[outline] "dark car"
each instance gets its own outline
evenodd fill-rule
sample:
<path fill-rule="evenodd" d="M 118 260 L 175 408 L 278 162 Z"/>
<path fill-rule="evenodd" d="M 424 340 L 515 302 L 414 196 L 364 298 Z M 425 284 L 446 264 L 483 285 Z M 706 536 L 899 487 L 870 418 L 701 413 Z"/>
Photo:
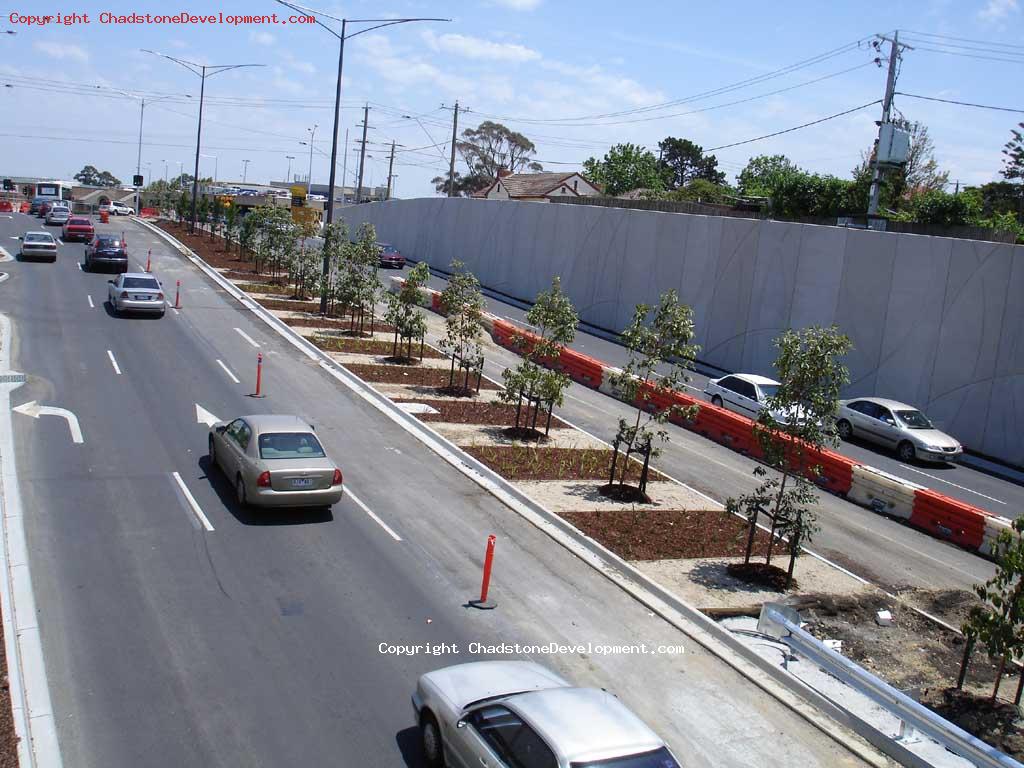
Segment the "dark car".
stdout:
<path fill-rule="evenodd" d="M 95 268 L 102 267 L 123 273 L 128 271 L 128 258 L 126 244 L 119 236 L 111 234 L 98 234 L 86 245 L 83 267 L 84 271 L 90 271 Z"/>
<path fill-rule="evenodd" d="M 380 249 L 379 264 L 381 267 L 402 269 L 405 265 L 406 261 L 405 257 L 401 254 L 395 246 L 385 243 L 377 243 L 377 247 Z"/>

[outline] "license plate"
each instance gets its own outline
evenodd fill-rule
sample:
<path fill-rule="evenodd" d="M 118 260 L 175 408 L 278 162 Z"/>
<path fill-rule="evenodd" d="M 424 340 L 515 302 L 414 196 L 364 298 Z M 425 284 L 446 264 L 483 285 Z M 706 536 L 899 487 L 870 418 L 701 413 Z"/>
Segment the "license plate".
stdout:
<path fill-rule="evenodd" d="M 312 487 L 314 483 L 314 478 L 293 478 L 291 481 L 291 486 L 297 488 L 303 488 Z"/>
<path fill-rule="evenodd" d="M 150 295 L 135 295 L 133 300 L 140 301 L 146 301 L 150 299 Z"/>

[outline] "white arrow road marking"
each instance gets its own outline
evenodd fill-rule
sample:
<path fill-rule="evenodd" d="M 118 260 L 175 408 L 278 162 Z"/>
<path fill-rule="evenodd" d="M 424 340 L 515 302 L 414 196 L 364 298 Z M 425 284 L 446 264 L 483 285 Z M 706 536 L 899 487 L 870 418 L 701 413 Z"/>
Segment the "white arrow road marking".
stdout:
<path fill-rule="evenodd" d="M 195 404 L 197 423 L 205 424 L 208 427 L 221 420 L 220 419 L 197 403 Z"/>
<path fill-rule="evenodd" d="M 210 533 L 215 530 L 196 500 L 182 479 L 178 472 L 171 472 L 172 476 L 182 492 L 189 506 L 204 528 Z"/>
<path fill-rule="evenodd" d="M 240 383 L 240 381 L 223 362 L 219 358 L 215 361 L 236 384 Z"/>
<path fill-rule="evenodd" d="M 69 410 L 57 407 L 40 405 L 35 401 L 30 401 L 19 406 L 13 407 L 13 411 L 38 419 L 40 416 L 47 415 L 59 416 L 67 420 L 73 443 L 82 444 L 84 440 L 77 416 Z"/>
<path fill-rule="evenodd" d="M 400 542 L 402 541 L 401 537 L 380 518 L 362 501 L 350 490 L 348 486 L 343 487 L 344 494 L 350 497 L 364 512 L 387 532 L 395 541 Z"/>
<path fill-rule="evenodd" d="M 261 345 L 254 340 L 243 331 L 237 327 L 233 329 L 245 340 L 254 347 L 259 348 Z"/>
<path fill-rule="evenodd" d="M 0 246 L 0 262 L 14 261 L 14 258 L 7 250 Z"/>
<path fill-rule="evenodd" d="M 122 375 L 122 373 L 112 352 L 113 351 L 108 350 L 107 353 L 114 370 L 117 375 Z"/>

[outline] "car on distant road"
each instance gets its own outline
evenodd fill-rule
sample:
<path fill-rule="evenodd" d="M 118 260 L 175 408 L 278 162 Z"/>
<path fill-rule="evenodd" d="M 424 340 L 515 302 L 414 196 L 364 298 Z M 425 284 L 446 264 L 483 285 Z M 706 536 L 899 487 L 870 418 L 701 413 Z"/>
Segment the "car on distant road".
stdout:
<path fill-rule="evenodd" d="M 963 452 L 962 445 L 954 438 L 937 429 L 920 410 L 898 401 L 874 397 L 841 400 L 836 419 L 836 430 L 841 439 L 846 440 L 857 437 L 894 450 L 901 461 L 909 462 L 915 459 L 936 462 L 954 462 Z"/>
<path fill-rule="evenodd" d="M 405 257 L 401 254 L 395 246 L 387 243 L 376 243 L 379 250 L 379 267 L 403 269 L 406 262 Z"/>
<path fill-rule="evenodd" d="M 41 231 L 29 231 L 19 238 L 21 242 L 20 254 L 22 258 L 41 258 L 53 262 L 57 261 L 57 242 L 50 233 Z"/>
<path fill-rule="evenodd" d="M 56 201 L 52 199 L 48 199 L 41 202 L 36 211 L 36 215 L 40 218 L 45 218 L 49 210 L 53 206 Z"/>
<path fill-rule="evenodd" d="M 91 271 L 95 268 L 100 267 L 112 268 L 116 271 L 124 273 L 128 271 L 128 258 L 126 244 L 119 236 L 108 233 L 101 233 L 94 236 L 85 249 L 83 267 L 84 271 Z"/>
<path fill-rule="evenodd" d="M 0 200 L 0 212 L 8 213 L 12 213 L 15 209 L 14 203 L 10 200 Z"/>
<path fill-rule="evenodd" d="M 46 214 L 45 221 L 45 225 L 59 225 L 63 226 L 71 216 L 70 206 L 53 204 L 48 210 Z"/>
<path fill-rule="evenodd" d="M 303 507 L 332 506 L 343 497 L 343 476 L 340 468 L 329 458 L 310 425 L 297 416 L 275 415 L 248 415 L 226 422 L 218 422 L 210 426 L 208 441 L 209 460 L 211 465 L 219 468 L 234 484 L 237 502 L 242 506 L 251 505 L 265 507 Z"/>
<path fill-rule="evenodd" d="M 32 215 L 38 215 L 40 207 L 45 203 L 52 202 L 55 198 L 47 196 L 36 196 L 31 199 L 29 213 Z"/>
<path fill-rule="evenodd" d="M 709 380 L 704 392 L 710 399 L 713 405 L 737 412 L 752 419 L 756 419 L 761 410 L 765 409 L 767 400 L 776 394 L 779 382 L 760 375 L 739 373 Z"/>
<path fill-rule="evenodd" d="M 109 210 L 112 215 L 134 215 L 135 209 L 132 207 L 118 201 L 112 201 Z"/>
<path fill-rule="evenodd" d="M 77 240 L 88 242 L 91 241 L 95 234 L 94 226 L 88 218 L 80 216 L 71 216 L 64 225 L 62 231 L 62 239 L 66 242 Z"/>
<path fill-rule="evenodd" d="M 111 307 L 116 315 L 129 311 L 148 313 L 154 313 L 161 317 L 165 314 L 166 304 L 162 286 L 158 279 L 147 273 L 124 273 L 109 281 L 108 298 Z"/>
<path fill-rule="evenodd" d="M 437 768 L 447 765 L 453 768 L 518 768 L 540 766 L 547 768 L 679 768 L 679 764 L 662 739 L 612 694 L 602 689 L 573 687 L 568 681 L 537 663 L 525 661 L 482 661 L 446 667 L 420 676 L 412 701 L 428 767 Z"/>

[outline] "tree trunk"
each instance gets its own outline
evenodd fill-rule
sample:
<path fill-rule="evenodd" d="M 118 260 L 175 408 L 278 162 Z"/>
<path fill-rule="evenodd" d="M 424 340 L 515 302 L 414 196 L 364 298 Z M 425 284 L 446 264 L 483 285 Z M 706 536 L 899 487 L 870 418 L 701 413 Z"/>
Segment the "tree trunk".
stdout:
<path fill-rule="evenodd" d="M 1006 656 L 1005 654 L 1001 657 L 990 701 L 990 703 L 993 707 L 996 703 L 997 696 L 1003 675 L 1006 663 Z"/>
<path fill-rule="evenodd" d="M 974 637 L 969 635 L 965 641 L 965 645 L 956 686 L 956 690 L 961 690 L 963 686 L 967 673 L 971 655 L 973 651 L 975 641 Z"/>
<path fill-rule="evenodd" d="M 750 520 L 747 544 L 745 553 L 744 564 L 749 564 L 755 539 L 757 527 L 757 513 L 755 513 Z"/>

